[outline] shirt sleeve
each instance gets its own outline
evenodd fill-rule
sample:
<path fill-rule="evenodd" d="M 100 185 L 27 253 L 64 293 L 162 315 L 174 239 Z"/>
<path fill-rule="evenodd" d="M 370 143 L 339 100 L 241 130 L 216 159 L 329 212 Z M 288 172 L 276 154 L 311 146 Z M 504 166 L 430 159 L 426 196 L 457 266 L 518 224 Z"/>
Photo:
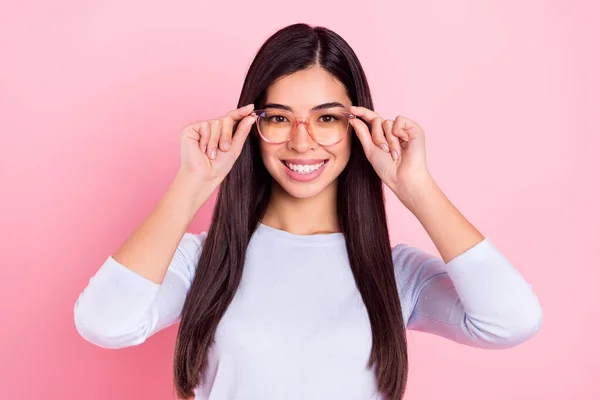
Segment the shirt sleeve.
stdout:
<path fill-rule="evenodd" d="M 157 284 L 120 264 L 111 255 L 104 262 L 75 302 L 74 311 L 75 326 L 80 335 L 88 341 L 103 348 L 121 348 L 140 344 L 156 332 L 173 324 L 179 320 L 185 300 L 195 274 L 203 244 L 206 237 L 206 231 L 199 234 L 185 232 L 179 244 L 161 285 Z"/>
<path fill-rule="evenodd" d="M 403 308 L 407 308 L 407 329 L 425 332 L 441 336 L 459 343 L 475 347 L 496 349 L 513 347 L 533 337 L 541 326 L 543 316 L 541 306 L 529 283 L 525 279 L 492 243 L 486 238 L 474 246 L 446 263 L 440 258 L 405 244 L 396 245 L 393 249 L 394 266 Z"/>

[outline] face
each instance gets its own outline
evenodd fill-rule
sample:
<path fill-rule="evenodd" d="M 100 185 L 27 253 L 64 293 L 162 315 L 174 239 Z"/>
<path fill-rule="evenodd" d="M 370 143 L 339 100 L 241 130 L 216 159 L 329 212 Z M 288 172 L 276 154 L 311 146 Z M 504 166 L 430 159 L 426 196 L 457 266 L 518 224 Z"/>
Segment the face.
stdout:
<path fill-rule="evenodd" d="M 322 146 L 315 142 L 308 133 L 306 124 L 299 124 L 290 141 L 280 144 L 271 144 L 260 139 L 261 158 L 266 168 L 279 186 L 290 195 L 297 198 L 308 198 L 316 196 L 326 190 L 334 190 L 337 178 L 346 166 L 350 156 L 351 144 L 351 127 L 342 140 L 334 145 Z M 343 111 L 343 108 L 349 109 L 352 104 L 345 91 L 345 87 L 332 75 L 321 67 L 313 67 L 281 78 L 272 83 L 267 90 L 264 109 L 270 104 L 278 104 L 288 106 L 297 118 L 302 120 L 307 117 L 313 107 L 326 103 L 337 102 L 343 106 L 332 107 L 330 111 Z M 301 169 L 314 169 L 321 165 L 318 169 L 308 174 L 300 174 L 292 169 L 299 169 L 298 164 L 311 163 L 312 167 L 301 167 Z"/>

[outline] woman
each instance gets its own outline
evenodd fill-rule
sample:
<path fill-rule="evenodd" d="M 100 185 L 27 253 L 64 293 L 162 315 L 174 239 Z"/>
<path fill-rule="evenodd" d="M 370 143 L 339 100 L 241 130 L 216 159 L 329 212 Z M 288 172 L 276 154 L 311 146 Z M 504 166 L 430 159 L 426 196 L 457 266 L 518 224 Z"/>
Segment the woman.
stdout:
<path fill-rule="evenodd" d="M 365 74 L 353 50 L 339 35 L 325 28 L 296 23 L 278 31 L 263 44 L 248 71 L 237 108 L 221 118 L 188 125 L 181 133 L 181 166 L 170 188 L 151 215 L 99 269 L 75 304 L 75 324 L 82 337 L 102 347 L 118 348 L 140 344 L 156 332 L 180 320 L 174 360 L 174 380 L 178 397 L 202 399 L 401 399 L 405 391 L 408 370 L 405 328 L 429 332 L 466 345 L 484 348 L 509 348 L 530 339 L 541 326 L 542 310 L 529 284 L 490 242 L 457 211 L 435 183 L 426 166 L 424 132 L 409 118 L 384 119 L 375 113 Z M 390 247 L 382 181 L 419 220 L 441 254 L 441 259 L 404 243 Z M 209 231 L 198 234 L 185 232 L 196 213 L 219 185 L 219 194 Z"/>

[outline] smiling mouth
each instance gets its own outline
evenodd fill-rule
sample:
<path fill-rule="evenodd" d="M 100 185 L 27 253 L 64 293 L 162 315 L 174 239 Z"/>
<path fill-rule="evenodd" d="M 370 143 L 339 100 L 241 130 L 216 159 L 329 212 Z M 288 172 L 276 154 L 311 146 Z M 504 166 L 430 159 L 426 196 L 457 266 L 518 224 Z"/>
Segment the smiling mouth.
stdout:
<path fill-rule="evenodd" d="M 324 166 L 329 160 L 328 159 L 322 161 L 318 163 L 308 165 L 296 164 L 290 163 L 284 160 L 281 160 L 284 165 L 289 169 L 300 174 L 308 174 L 318 170 Z"/>

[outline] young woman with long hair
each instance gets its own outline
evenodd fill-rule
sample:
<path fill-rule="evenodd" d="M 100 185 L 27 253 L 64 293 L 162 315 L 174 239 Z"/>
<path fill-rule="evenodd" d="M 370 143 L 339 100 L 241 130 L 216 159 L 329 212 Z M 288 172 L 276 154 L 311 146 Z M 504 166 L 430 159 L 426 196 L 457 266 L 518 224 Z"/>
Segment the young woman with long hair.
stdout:
<path fill-rule="evenodd" d="M 219 118 L 190 124 L 181 131 L 181 166 L 170 188 L 152 213 L 100 268 L 74 305 L 75 324 L 81 336 L 100 347 L 115 348 L 138 345 L 163 328 L 180 321 L 174 360 L 174 383 L 178 397 L 215 400 L 236 399 L 401 399 L 405 392 L 408 370 L 406 329 L 429 332 L 469 346 L 500 349 L 515 346 L 534 336 L 541 324 L 543 311 L 530 285 L 488 239 L 463 217 L 437 186 L 426 165 L 424 132 L 414 121 L 402 116 L 386 120 L 375 112 L 367 80 L 357 56 L 345 40 L 327 28 L 295 23 L 276 32 L 262 45 L 249 68 L 236 109 Z M 429 235 L 442 257 L 437 257 L 403 243 L 390 246 L 383 183 L 414 214 Z M 217 187 L 218 197 L 208 233 L 186 232 L 195 215 Z"/>

